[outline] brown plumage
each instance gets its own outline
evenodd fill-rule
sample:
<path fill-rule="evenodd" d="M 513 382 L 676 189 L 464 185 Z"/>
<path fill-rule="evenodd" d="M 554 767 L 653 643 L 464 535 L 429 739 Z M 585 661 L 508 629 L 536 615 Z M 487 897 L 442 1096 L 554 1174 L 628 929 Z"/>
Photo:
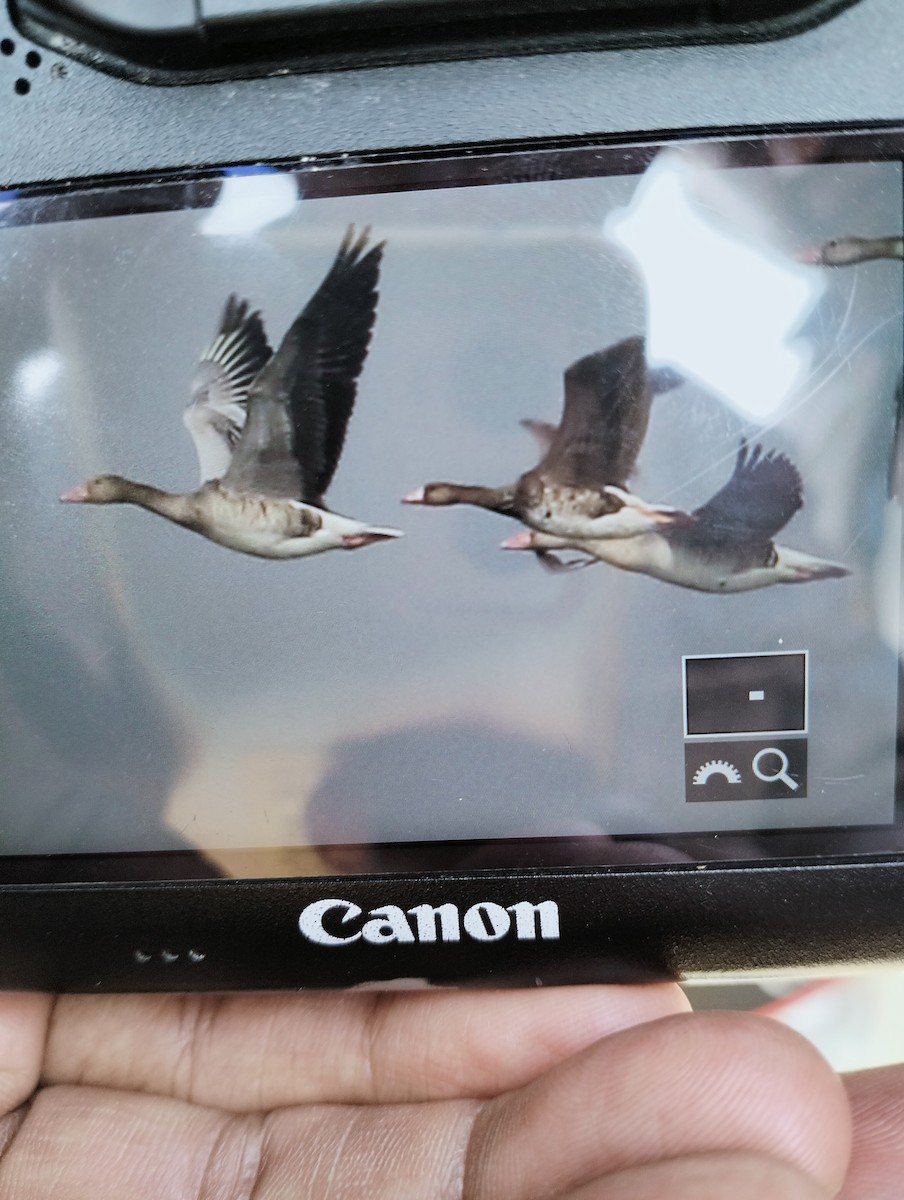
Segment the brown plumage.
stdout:
<path fill-rule="evenodd" d="M 433 482 L 404 498 L 407 503 L 435 506 L 470 504 L 516 518 L 532 528 L 559 536 L 578 537 L 628 537 L 677 519 L 671 507 L 649 505 L 628 490 L 627 483 L 646 435 L 653 396 L 682 382 L 670 371 L 651 371 L 646 363 L 644 338 L 635 335 L 573 363 L 564 374 L 564 409 L 559 426 L 534 421 L 524 422 L 546 451 L 538 465 L 525 473 L 512 485 L 495 488 Z"/>

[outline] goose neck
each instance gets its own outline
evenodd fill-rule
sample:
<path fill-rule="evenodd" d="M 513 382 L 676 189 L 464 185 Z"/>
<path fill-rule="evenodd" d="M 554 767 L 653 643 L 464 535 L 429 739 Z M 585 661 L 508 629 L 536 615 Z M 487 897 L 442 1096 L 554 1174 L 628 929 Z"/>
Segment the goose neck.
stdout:
<path fill-rule="evenodd" d="M 170 493 L 146 484 L 125 480 L 122 489 L 122 502 L 133 504 L 155 513 L 171 521 L 181 525 L 191 526 L 196 525 L 193 500 L 192 494 L 178 494 Z"/>

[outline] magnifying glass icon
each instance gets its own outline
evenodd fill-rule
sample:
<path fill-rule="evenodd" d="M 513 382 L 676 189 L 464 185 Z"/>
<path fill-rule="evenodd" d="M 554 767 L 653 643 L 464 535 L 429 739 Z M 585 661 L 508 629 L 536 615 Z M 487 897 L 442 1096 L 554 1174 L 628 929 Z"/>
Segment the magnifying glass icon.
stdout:
<path fill-rule="evenodd" d="M 789 760 L 785 752 L 777 747 L 767 747 L 759 751 L 753 759 L 752 769 L 756 777 L 762 781 L 770 783 L 777 782 L 782 782 L 793 791 L 798 790 L 800 785 L 788 774 Z M 778 762 L 778 771 L 770 774 L 762 770 L 760 765 L 762 758 L 773 755 Z"/>

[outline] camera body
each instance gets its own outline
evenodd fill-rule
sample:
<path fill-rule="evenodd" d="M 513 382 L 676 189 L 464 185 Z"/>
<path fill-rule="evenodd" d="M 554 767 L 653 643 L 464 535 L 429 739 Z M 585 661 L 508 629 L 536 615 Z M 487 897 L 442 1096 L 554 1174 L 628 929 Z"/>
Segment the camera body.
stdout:
<path fill-rule="evenodd" d="M 897 50 L 900 18 L 894 3 L 862 0 L 822 23 L 790 37 L 719 45 L 699 44 L 557 54 L 538 53 L 467 61 L 425 61 L 371 71 L 354 70 L 233 80 L 197 87 L 145 87 L 77 62 L 23 36 L 5 13 L 3 35 L 15 48 L 4 57 L 4 186 L 157 171 L 164 169 L 426 148 L 500 145 L 590 136 L 620 138 L 671 131 L 807 128 L 898 121 Z M 41 55 L 41 66 L 29 69 L 25 60 L 29 49 Z M 18 78 L 31 85 L 26 96 L 15 91 Z"/>
<path fill-rule="evenodd" d="M 796 837 L 793 820 L 768 827 L 754 854 L 722 852 L 704 823 L 662 839 L 671 827 L 648 822 L 614 828 L 615 853 L 586 850 L 604 830 L 584 828 L 582 811 L 568 815 L 556 836 L 514 823 L 505 854 L 483 853 L 488 838 L 461 832 L 430 838 L 410 812 L 412 835 L 361 836 L 353 819 L 345 838 L 339 818 L 313 844 L 335 847 L 315 868 L 290 858 L 285 869 L 185 858 L 192 841 L 190 808 L 176 838 L 134 846 L 115 830 L 55 844 L 52 832 L 5 851 L 0 897 L 0 986 L 65 991 L 158 991 L 417 984 L 495 986 L 672 978 L 871 964 L 904 954 L 904 868 L 899 801 L 888 794 L 888 819 L 806 820 L 823 840 Z M 482 55 L 392 52 L 362 68 L 367 56 L 325 57 L 301 70 L 217 66 L 215 71 L 119 69 L 126 52 L 105 56 L 69 34 L 53 36 L 27 7 L 0 13 L 1 207 L 49 204 L 42 229 L 66 222 L 89 192 L 96 207 L 78 217 L 140 213 L 140 203 L 104 205 L 103 196 L 159 187 L 202 197 L 228 171 L 298 170 L 299 194 L 319 204 L 368 192 L 415 190 L 424 179 L 464 180 L 463 192 L 503 159 L 514 183 L 583 178 L 593 152 L 606 160 L 606 178 L 647 168 L 657 147 L 730 136 L 760 163 L 762 138 L 791 136 L 795 147 L 857 131 L 873 145 L 896 144 L 895 123 L 904 123 L 898 84 L 904 13 L 896 0 L 860 0 L 802 28 L 770 29 L 786 35 L 729 41 L 624 36 L 592 49 L 483 44 Z M 368 716 L 360 728 L 375 730 L 374 758 L 350 756 L 322 796 L 329 815 L 380 761 L 380 787 L 390 792 L 416 757 L 496 755 L 515 792 L 522 784 L 497 744 L 483 751 L 480 713 L 469 727 L 453 723 L 453 742 L 421 740 L 414 716 L 399 743 Z M 20 746 L 38 666 L 21 685 L 16 639 L 47 644 L 24 587 L 4 604 L 7 648 L 0 672 L 9 746 Z M 757 779 L 798 771 L 793 753 L 818 722 L 827 691 L 807 712 L 806 690 L 823 688 L 814 656 L 798 716 L 740 731 L 752 753 L 782 753 Z M 178 791 L 179 780 L 154 775 L 156 709 L 136 715 L 135 749 L 116 764 L 122 792 L 139 809 L 143 795 Z M 732 730 L 705 716 L 696 734 L 690 688 L 697 643 L 680 655 L 689 779 L 728 769 L 718 742 Z M 133 288 L 102 310 L 107 329 L 117 306 L 127 325 L 146 270 L 139 256 L 129 268 Z M 115 728 L 116 690 L 134 685 L 114 672 L 96 721 Z M 47 289 L 62 347 L 72 332 L 64 315 L 76 302 Z M 28 757 L 23 753 L 17 788 L 0 807 L 29 809 Z M 886 773 L 896 783 L 897 716 L 881 750 Z M 56 631 L 65 630 L 65 577 L 50 574 L 45 585 L 59 599 Z M 13 480 L 8 498 L 9 522 L 33 494 Z M 135 648 L 132 619 L 111 652 L 123 661 Z M 36 702 L 44 713 L 66 685 L 44 681 Z M 49 552 L 41 546 L 15 570 L 40 574 Z M 536 155 L 580 164 L 531 174 Z M 762 643 L 757 657 L 807 652 L 799 642 L 768 651 Z M 392 847 L 378 854 L 344 854 L 342 847 L 367 844 Z M 731 597 L 707 597 L 706 624 Z M 360 172 L 351 188 L 329 182 L 348 170 Z M 331 696 L 328 672 L 306 688 Z M 395 235 L 387 220 L 384 280 Z M 144 650 L 143 669 L 156 675 L 153 650 Z M 837 789 L 853 786 L 840 775 L 821 781 Z M 90 686 L 73 702 L 91 710 Z M 741 685 L 754 706 L 761 687 Z M 75 635 L 65 655 L 83 654 Z M 14 337 L 26 337 L 7 308 Z M 415 797 L 429 770 L 409 785 Z M 861 702 L 851 691 L 851 722 Z"/>

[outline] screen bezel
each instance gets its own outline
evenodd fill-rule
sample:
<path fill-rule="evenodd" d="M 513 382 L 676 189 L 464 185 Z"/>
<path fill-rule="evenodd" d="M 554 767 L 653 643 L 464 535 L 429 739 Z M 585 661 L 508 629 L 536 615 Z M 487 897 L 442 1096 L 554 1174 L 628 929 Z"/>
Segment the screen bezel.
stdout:
<path fill-rule="evenodd" d="M 244 171 L 282 170 L 299 177 L 305 199 L 386 192 L 421 191 L 553 179 L 640 174 L 664 146 L 693 149 L 731 143 L 734 167 L 769 166 L 768 147 L 779 139 L 792 154 L 795 141 L 818 135 L 828 139 L 826 153 L 812 162 L 904 161 L 904 127 L 897 124 L 857 128 L 809 127 L 786 131 L 718 131 L 614 138 L 593 136 L 383 153 L 330 155 L 244 164 Z M 759 829 L 594 838 L 525 838 L 475 842 L 419 842 L 307 847 L 333 855 L 355 849 L 380 848 L 380 865 L 373 874 L 473 872 L 473 852 L 479 851 L 480 871 L 557 870 L 682 870 L 705 865 L 761 866 L 774 863 L 857 862 L 875 856 L 886 862 L 904 846 L 904 801 L 902 783 L 902 673 L 899 667 L 895 819 L 889 824 L 770 830 Z M 87 178 L 66 185 L 38 184 L 0 191 L 0 227 L 208 207 L 216 201 L 221 182 L 238 169 L 233 165 Z M 222 874 L 197 850 L 145 853 L 0 856 L 0 884 L 24 884 L 112 882 L 147 883 L 163 880 L 209 880 Z M 267 865 L 287 849 L 235 848 L 260 863 L 260 868 L 240 877 L 244 880 L 275 877 Z M 664 846 L 688 857 L 686 862 L 643 861 L 643 845 Z M 750 855 L 739 859 L 732 845 L 739 838 L 756 839 Z M 629 859 L 623 857 L 626 843 L 633 848 Z"/>

